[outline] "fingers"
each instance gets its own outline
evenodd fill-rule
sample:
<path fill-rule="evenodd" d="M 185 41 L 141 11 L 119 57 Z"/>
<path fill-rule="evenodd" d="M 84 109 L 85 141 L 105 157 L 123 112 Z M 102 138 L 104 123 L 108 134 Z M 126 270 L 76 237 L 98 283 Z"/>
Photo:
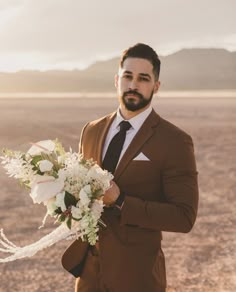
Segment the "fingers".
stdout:
<path fill-rule="evenodd" d="M 110 206 L 115 203 L 115 202 L 120 194 L 120 190 L 117 184 L 113 181 L 111 181 L 111 186 L 105 193 L 103 199 L 103 201 L 106 206 Z"/>

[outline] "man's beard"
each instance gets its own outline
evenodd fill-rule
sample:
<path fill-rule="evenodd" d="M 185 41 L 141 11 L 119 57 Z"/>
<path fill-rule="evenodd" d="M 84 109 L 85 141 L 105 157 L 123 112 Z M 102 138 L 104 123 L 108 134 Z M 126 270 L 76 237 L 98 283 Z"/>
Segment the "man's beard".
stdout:
<path fill-rule="evenodd" d="M 129 90 L 131 91 L 124 92 L 122 96 L 122 100 L 124 105 L 127 110 L 132 111 L 134 112 L 146 107 L 151 101 L 152 100 L 154 91 L 152 91 L 151 96 L 150 95 L 149 99 L 145 99 L 144 96 L 136 91 L 135 91 Z M 127 99 L 124 98 L 128 95 L 130 94 L 134 95 L 140 99 L 138 100 L 140 101 L 136 102 L 136 99 L 131 98 Z"/>

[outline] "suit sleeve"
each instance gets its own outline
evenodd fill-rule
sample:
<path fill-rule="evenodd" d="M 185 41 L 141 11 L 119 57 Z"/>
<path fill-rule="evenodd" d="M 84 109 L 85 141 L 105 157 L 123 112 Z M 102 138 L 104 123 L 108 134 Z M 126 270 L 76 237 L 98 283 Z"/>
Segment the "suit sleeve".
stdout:
<path fill-rule="evenodd" d="M 121 225 L 135 225 L 142 228 L 146 228 L 160 231 L 183 232 L 189 232 L 192 228 L 196 219 L 198 203 L 198 187 L 196 165 L 195 161 L 193 143 L 191 137 L 185 134 L 183 135 L 172 144 L 167 151 L 165 162 L 161 173 L 162 189 L 163 195 L 165 199 L 164 202 L 153 202 L 142 200 L 138 198 L 127 195 L 121 212 Z"/>
<path fill-rule="evenodd" d="M 80 138 L 79 142 L 78 149 L 79 154 L 83 154 L 83 139 L 85 130 L 88 125 L 88 122 L 83 128 L 80 135 Z"/>

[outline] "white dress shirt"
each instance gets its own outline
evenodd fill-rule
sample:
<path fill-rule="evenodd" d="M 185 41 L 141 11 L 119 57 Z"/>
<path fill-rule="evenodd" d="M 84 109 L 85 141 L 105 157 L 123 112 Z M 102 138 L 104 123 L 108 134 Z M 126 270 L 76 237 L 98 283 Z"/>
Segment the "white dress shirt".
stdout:
<path fill-rule="evenodd" d="M 146 119 L 152 111 L 152 107 L 150 105 L 148 108 L 139 114 L 132 118 L 127 121 L 131 124 L 131 128 L 126 132 L 126 136 L 124 144 L 117 165 L 118 165 L 120 160 L 124 154 L 128 147 Z M 106 138 L 103 149 L 102 160 L 104 159 L 106 152 L 111 141 L 114 136 L 120 131 L 120 127 L 119 125 L 121 121 L 125 120 L 122 116 L 120 112 L 120 107 L 119 109 L 118 107 L 116 116 L 113 121 L 110 127 L 107 135 Z"/>

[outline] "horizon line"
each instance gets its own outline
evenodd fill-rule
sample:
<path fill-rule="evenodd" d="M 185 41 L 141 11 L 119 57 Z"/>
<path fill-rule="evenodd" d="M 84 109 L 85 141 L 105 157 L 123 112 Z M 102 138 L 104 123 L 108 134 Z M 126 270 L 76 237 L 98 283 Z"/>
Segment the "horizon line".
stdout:
<path fill-rule="evenodd" d="M 96 63 L 109 61 L 120 57 L 116 53 L 115 55 L 107 57 L 98 57 L 94 60 L 90 62 L 89 62 L 85 65 L 79 65 L 74 67 L 71 65 L 67 67 L 62 68 L 58 67 L 59 68 L 52 66 L 54 65 L 48 66 L 48 68 L 47 69 L 35 68 L 30 68 L 14 69 L 4 70 L 4 71 L 0 69 L 0 74 L 5 73 L 9 73 L 9 74 L 13 73 L 30 72 L 39 72 L 41 73 L 53 71 L 66 71 L 70 72 L 74 71 L 78 71 L 82 72 L 87 70 L 90 67 L 96 64 Z M 175 54 L 184 50 L 224 50 L 230 53 L 234 53 L 236 52 L 236 48 L 232 50 L 228 48 L 222 47 L 208 46 L 210 47 L 199 47 L 195 46 L 197 47 L 185 47 L 177 49 L 167 50 L 168 49 L 163 50 L 163 52 L 159 54 L 158 54 L 160 58 L 165 57 L 167 57 Z M 166 51 L 166 53 L 162 53 L 165 51 Z"/>
<path fill-rule="evenodd" d="M 34 99 L 38 98 L 43 99 L 50 98 L 48 99 L 59 98 L 79 98 L 77 99 L 86 98 L 112 98 L 117 97 L 117 93 L 114 91 L 110 92 L 0 92 L 0 99 L 15 99 L 13 98 L 22 99 L 30 99 L 30 98 Z M 197 89 L 195 90 L 163 90 L 154 95 L 155 97 L 160 98 L 222 98 L 222 96 L 225 98 L 232 98 L 236 99 L 236 89 Z"/>

